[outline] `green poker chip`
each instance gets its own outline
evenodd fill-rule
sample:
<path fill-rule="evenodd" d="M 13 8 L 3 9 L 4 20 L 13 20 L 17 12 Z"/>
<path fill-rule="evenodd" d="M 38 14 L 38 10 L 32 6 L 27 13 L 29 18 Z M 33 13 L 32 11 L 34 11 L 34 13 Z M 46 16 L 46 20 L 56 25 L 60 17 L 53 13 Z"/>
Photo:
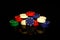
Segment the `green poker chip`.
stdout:
<path fill-rule="evenodd" d="M 11 26 L 16 27 L 20 24 L 18 22 L 14 20 L 11 20 L 9 21 Z"/>

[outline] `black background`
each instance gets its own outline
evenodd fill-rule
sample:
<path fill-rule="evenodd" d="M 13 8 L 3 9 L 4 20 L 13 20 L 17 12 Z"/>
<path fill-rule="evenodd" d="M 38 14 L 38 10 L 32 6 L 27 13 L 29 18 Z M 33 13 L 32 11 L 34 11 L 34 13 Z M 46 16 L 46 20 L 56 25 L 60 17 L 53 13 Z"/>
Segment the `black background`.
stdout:
<path fill-rule="evenodd" d="M 20 39 L 22 40 L 23 39 L 34 39 L 38 40 L 39 39 L 48 40 L 53 38 L 54 34 L 53 36 L 54 32 L 54 29 L 55 25 L 54 27 L 55 19 L 54 21 L 55 17 L 56 13 L 55 15 L 56 11 L 56 4 L 50 4 L 46 2 L 48 1 L 45 0 L 43 1 L 32 1 L 26 2 L 28 1 L 22 1 L 18 2 L 18 1 L 13 2 L 9 2 L 5 3 L 3 1 L 3 4 L 1 8 L 2 12 L 1 10 L 1 28 L 0 26 L 1 32 L 1 37 L 6 39 L 8 38 L 7 37 L 10 39 L 18 39 L 16 40 Z M 26 35 L 23 35 L 15 31 L 11 31 L 13 30 L 9 25 L 9 20 L 13 18 L 14 16 L 24 12 L 26 12 L 27 11 L 34 11 L 40 13 L 42 15 L 46 16 L 48 19 L 49 21 L 50 19 L 51 23 L 48 29 L 49 30 L 45 30 L 47 31 L 42 35 L 38 35 L 40 34 L 30 36 Z M 50 37 L 51 35 L 52 37 Z M 5 38 L 5 37 L 6 37 L 6 38 Z"/>

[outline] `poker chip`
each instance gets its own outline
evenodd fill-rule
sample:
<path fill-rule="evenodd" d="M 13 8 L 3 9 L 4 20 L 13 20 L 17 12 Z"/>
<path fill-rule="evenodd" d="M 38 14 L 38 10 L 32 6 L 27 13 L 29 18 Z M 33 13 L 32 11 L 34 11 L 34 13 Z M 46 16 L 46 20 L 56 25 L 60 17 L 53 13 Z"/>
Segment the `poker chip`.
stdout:
<path fill-rule="evenodd" d="M 44 28 L 48 27 L 48 24 L 51 22 L 47 21 L 44 23 L 40 25 Z"/>
<path fill-rule="evenodd" d="M 24 13 L 23 13 L 19 15 L 21 16 L 19 17 L 24 18 L 28 18 L 28 16 Z"/>
<path fill-rule="evenodd" d="M 18 22 L 20 22 L 24 19 L 20 18 L 20 16 L 15 16 L 15 20 Z"/>
<path fill-rule="evenodd" d="M 39 16 L 41 17 L 37 18 L 37 21 L 40 23 L 45 23 L 46 21 L 46 17 L 44 16 Z"/>
<path fill-rule="evenodd" d="M 26 20 L 22 20 L 21 23 L 21 25 L 26 25 Z"/>
<path fill-rule="evenodd" d="M 15 27 L 19 25 L 19 23 L 18 22 L 14 20 L 11 20 L 9 21 L 11 26 Z"/>
<path fill-rule="evenodd" d="M 37 20 L 34 20 L 34 24 L 33 25 L 34 27 L 38 27 L 39 26 L 39 22 L 38 24 Z"/>
<path fill-rule="evenodd" d="M 34 22 L 34 19 L 31 17 L 27 18 L 26 21 L 27 25 L 32 26 Z"/>
<path fill-rule="evenodd" d="M 35 14 L 35 12 L 31 11 L 26 12 L 26 15 L 29 16 L 34 16 Z"/>

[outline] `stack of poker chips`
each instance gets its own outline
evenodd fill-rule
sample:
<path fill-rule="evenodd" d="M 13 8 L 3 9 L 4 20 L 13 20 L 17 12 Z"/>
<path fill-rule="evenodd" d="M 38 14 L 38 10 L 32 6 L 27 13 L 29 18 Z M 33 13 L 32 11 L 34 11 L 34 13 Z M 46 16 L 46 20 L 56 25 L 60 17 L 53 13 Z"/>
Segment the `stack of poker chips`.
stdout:
<path fill-rule="evenodd" d="M 48 24 L 50 24 L 50 21 L 48 20 L 47 19 L 45 16 L 41 16 L 41 14 L 37 13 L 36 13 L 33 11 L 28 11 L 25 13 L 20 13 L 20 14 L 15 16 L 14 19 L 10 20 L 9 22 L 11 26 L 16 28 L 20 25 L 18 24 L 22 25 L 22 28 L 26 29 L 26 26 L 30 27 L 29 26 L 31 27 L 34 26 L 32 27 L 37 28 L 39 26 L 40 28 L 40 24 L 42 28 L 44 28 L 48 27 Z M 39 33 L 40 33 L 40 31 L 38 31 Z M 42 32 L 41 30 L 41 34 Z M 25 31 L 24 33 L 26 33 Z M 31 29 L 32 28 L 30 28 L 30 29 Z"/>

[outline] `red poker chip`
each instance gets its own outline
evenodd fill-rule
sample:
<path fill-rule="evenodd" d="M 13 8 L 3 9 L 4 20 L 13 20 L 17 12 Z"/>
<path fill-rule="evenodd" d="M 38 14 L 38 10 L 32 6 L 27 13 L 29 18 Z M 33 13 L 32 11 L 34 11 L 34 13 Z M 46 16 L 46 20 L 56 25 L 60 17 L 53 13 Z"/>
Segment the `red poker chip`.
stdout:
<path fill-rule="evenodd" d="M 15 20 L 18 22 L 21 22 L 22 20 L 23 19 L 19 17 L 21 16 L 15 16 Z"/>
<path fill-rule="evenodd" d="M 29 16 L 34 16 L 35 14 L 35 12 L 31 11 L 26 12 L 26 15 Z"/>
<path fill-rule="evenodd" d="M 34 27 L 38 27 L 39 25 L 39 24 L 35 19 L 34 21 Z"/>

